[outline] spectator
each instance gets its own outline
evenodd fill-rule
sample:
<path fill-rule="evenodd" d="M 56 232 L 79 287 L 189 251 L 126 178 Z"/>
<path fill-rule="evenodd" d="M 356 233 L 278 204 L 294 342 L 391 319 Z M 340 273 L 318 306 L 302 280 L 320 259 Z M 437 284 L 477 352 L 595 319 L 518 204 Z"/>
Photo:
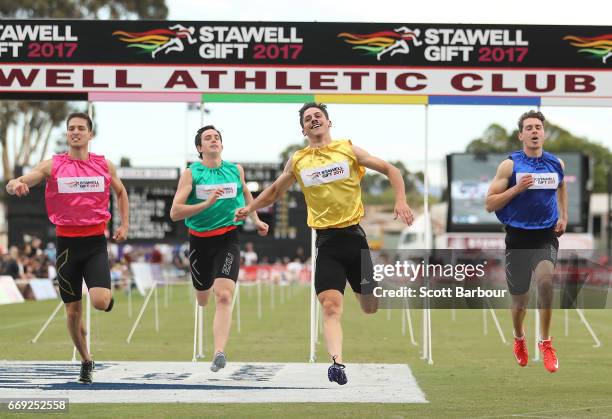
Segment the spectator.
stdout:
<path fill-rule="evenodd" d="M 115 287 L 121 289 L 127 289 L 130 283 L 129 270 L 127 266 L 123 263 L 117 260 L 112 266 L 110 271 L 111 273 L 111 279 Z"/>
<path fill-rule="evenodd" d="M 56 260 L 56 248 L 54 243 L 53 242 L 49 242 L 46 247 L 44 251 L 44 253 L 48 259 L 50 264 L 55 264 Z"/>
<path fill-rule="evenodd" d="M 35 256 L 35 251 L 31 244 L 28 242 L 23 245 L 23 249 L 21 252 L 21 253 L 24 257 L 29 258 Z"/>
<path fill-rule="evenodd" d="M 296 250 L 296 254 L 294 259 L 296 258 L 300 260 L 298 261 L 303 263 L 305 262 L 307 258 L 305 254 L 304 248 L 302 246 L 298 246 Z"/>
<path fill-rule="evenodd" d="M 1 274 L 10 276 L 16 279 L 20 277 L 20 273 L 19 266 L 17 260 L 18 256 L 16 247 L 13 246 L 9 249 L 9 253 L 2 255 L 1 270 Z"/>
<path fill-rule="evenodd" d="M 49 263 L 47 267 L 47 275 L 48 279 L 53 280 L 55 280 L 57 276 L 57 272 L 55 267 L 55 263 Z"/>
<path fill-rule="evenodd" d="M 257 264 L 258 258 L 257 254 L 254 250 L 254 247 L 252 242 L 247 242 L 245 246 L 245 251 L 241 252 L 241 255 L 244 259 L 244 266 L 251 266 Z"/>
<path fill-rule="evenodd" d="M 155 245 L 152 250 L 151 257 L 151 263 L 158 264 L 162 263 L 163 259 L 163 255 L 159 249 L 158 245 Z"/>
<path fill-rule="evenodd" d="M 122 248 L 123 254 L 123 261 L 129 266 L 131 262 L 135 261 L 135 255 L 133 254 L 134 250 L 132 246 L 128 244 L 127 244 Z"/>
<path fill-rule="evenodd" d="M 37 278 L 37 273 L 41 268 L 40 264 L 38 260 L 34 258 L 28 258 L 24 257 L 23 259 L 24 267 L 24 271 L 22 275 L 22 279 L 32 279 Z"/>
<path fill-rule="evenodd" d="M 109 266 L 112 266 L 115 262 L 119 260 L 119 246 L 115 243 L 109 242 L 107 246 L 107 250 L 109 255 Z"/>
<path fill-rule="evenodd" d="M 31 254 L 27 256 L 30 256 L 28 257 L 38 256 L 42 254 L 43 254 L 42 244 L 42 240 L 41 239 L 37 237 L 33 237 L 31 243 Z"/>
<path fill-rule="evenodd" d="M 290 283 L 295 282 L 299 279 L 299 275 L 301 271 L 303 266 L 300 259 L 297 256 L 293 261 L 289 262 L 286 267 L 287 278 Z"/>

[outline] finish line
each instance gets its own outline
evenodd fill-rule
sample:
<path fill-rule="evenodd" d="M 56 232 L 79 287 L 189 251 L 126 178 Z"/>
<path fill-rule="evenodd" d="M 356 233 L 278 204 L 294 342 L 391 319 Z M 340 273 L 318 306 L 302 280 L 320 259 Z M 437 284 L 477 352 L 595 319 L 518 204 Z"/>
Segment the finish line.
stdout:
<path fill-rule="evenodd" d="M 0 394 L 6 398 L 54 398 L 67 397 L 71 403 L 275 403 L 299 402 L 320 403 L 332 402 L 373 403 L 427 403 L 425 395 L 418 385 L 408 366 L 404 364 L 347 364 L 348 384 L 343 386 L 327 381 L 327 371 L 329 364 L 315 363 L 259 363 L 231 362 L 221 371 L 214 373 L 209 370 L 210 362 L 116 362 L 112 361 L 96 363 L 92 385 L 84 385 L 77 382 L 81 363 L 53 361 L 0 361 Z"/>

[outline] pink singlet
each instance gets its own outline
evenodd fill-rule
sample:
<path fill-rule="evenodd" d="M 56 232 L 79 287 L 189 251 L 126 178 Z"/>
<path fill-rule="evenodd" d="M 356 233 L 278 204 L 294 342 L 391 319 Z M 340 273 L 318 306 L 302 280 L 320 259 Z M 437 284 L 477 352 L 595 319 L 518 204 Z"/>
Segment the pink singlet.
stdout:
<path fill-rule="evenodd" d="M 86 231 L 92 231 L 91 227 L 104 226 L 110 218 L 109 206 L 110 188 L 111 177 L 106 160 L 103 156 L 90 153 L 87 160 L 72 159 L 67 153 L 53 156 L 51 176 L 48 180 L 45 193 L 47 213 L 50 220 L 57 228 L 59 233 L 62 228 L 74 231 L 74 236 L 80 236 Z"/>

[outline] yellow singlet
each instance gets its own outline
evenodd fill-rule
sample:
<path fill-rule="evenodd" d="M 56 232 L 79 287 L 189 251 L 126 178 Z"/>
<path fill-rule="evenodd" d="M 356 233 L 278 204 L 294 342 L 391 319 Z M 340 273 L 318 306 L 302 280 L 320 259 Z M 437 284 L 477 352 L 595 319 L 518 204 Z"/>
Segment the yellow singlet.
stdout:
<path fill-rule="evenodd" d="M 307 147 L 296 152 L 292 159 L 292 170 L 303 191 L 308 210 L 307 223 L 309 227 L 317 229 L 334 228 L 341 228 L 357 224 L 364 215 L 364 209 L 361 199 L 360 181 L 365 172 L 365 168 L 359 165 L 350 140 L 336 140 L 323 147 L 317 148 Z"/>

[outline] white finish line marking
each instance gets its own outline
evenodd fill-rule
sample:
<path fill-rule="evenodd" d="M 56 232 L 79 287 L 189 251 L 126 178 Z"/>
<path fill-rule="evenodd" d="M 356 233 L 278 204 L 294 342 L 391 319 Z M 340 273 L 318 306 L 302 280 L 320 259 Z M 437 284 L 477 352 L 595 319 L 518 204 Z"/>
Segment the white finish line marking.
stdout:
<path fill-rule="evenodd" d="M 343 386 L 327 381 L 328 364 L 290 363 L 259 363 L 231 362 L 217 374 L 210 371 L 208 362 L 195 363 L 187 362 L 96 362 L 92 385 L 84 385 L 77 382 L 80 368 L 80 363 L 52 361 L 0 361 L 0 393 L 4 398 L 19 397 L 68 397 L 72 403 L 167 403 L 172 402 L 195 403 L 263 403 L 308 402 L 312 403 L 329 402 L 374 403 L 427 403 L 425 395 L 419 387 L 408 366 L 403 364 L 347 364 L 348 384 Z"/>

